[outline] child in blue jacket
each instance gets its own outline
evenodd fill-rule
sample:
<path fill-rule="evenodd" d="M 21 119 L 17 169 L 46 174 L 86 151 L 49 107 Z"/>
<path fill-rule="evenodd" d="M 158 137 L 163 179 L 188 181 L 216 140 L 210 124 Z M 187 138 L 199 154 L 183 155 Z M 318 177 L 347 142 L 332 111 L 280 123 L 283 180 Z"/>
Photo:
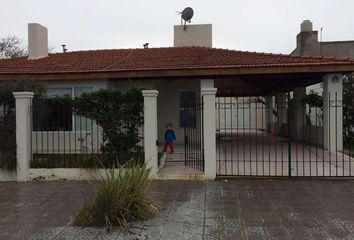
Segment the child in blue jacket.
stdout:
<path fill-rule="evenodd" d="M 170 153 L 173 153 L 174 149 L 174 142 L 176 139 L 175 134 L 172 128 L 173 127 L 170 123 L 166 125 L 167 130 L 165 131 L 164 140 L 165 140 L 164 147 L 164 151 L 167 151 L 168 146 L 170 149 Z"/>

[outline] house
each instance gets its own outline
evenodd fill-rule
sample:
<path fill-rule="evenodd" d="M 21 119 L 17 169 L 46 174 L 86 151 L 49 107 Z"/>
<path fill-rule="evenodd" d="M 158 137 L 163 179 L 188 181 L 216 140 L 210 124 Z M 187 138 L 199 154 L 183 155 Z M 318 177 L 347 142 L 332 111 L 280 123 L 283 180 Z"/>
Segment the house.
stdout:
<path fill-rule="evenodd" d="M 354 71 L 354 60 L 346 58 L 308 57 L 250 52 L 212 48 L 212 26 L 208 24 L 202 25 L 188 25 L 186 29 L 180 26 L 174 26 L 174 47 L 98 50 L 82 51 L 48 54 L 48 37 L 46 28 L 38 24 L 29 24 L 29 57 L 0 60 L 0 81 L 23 80 L 34 80 L 44 82 L 49 96 L 62 95 L 76 96 L 82 93 L 102 88 L 117 88 L 124 89 L 133 85 L 144 87 L 144 137 L 145 159 L 153 170 L 153 175 L 157 174 L 158 143 L 163 142 L 163 134 L 166 123 L 172 123 L 175 129 L 178 143 L 184 156 L 183 162 L 189 167 L 198 170 L 204 178 L 213 179 L 217 176 L 324 177 L 334 176 L 339 177 L 353 176 L 352 157 L 343 151 L 342 106 L 338 105 L 333 106 L 328 102 L 341 101 L 342 95 L 342 82 L 345 74 Z M 23 121 L 29 121 L 28 113 L 23 110 L 17 121 L 17 130 L 20 137 L 18 161 L 26 168 L 35 144 L 40 145 L 45 142 L 58 147 L 54 152 L 59 150 L 61 145 L 71 146 L 77 143 L 75 115 L 69 124 L 61 129 L 52 129 L 31 131 Z M 306 121 L 306 105 L 303 101 L 306 94 L 306 86 L 324 83 L 324 91 L 323 126 L 307 126 Z M 31 94 L 15 93 L 19 108 L 24 109 L 30 106 Z M 88 128 L 88 124 L 85 130 L 91 133 L 84 138 L 98 136 L 99 127 Z M 51 150 L 41 148 L 38 152 Z"/>
<path fill-rule="evenodd" d="M 354 58 L 354 41 L 335 41 L 327 42 L 319 41 L 318 31 L 313 30 L 313 24 L 310 20 L 306 20 L 301 23 L 300 32 L 297 36 L 297 43 L 296 47 L 290 55 L 305 56 L 322 56 L 333 57 L 350 58 Z"/>

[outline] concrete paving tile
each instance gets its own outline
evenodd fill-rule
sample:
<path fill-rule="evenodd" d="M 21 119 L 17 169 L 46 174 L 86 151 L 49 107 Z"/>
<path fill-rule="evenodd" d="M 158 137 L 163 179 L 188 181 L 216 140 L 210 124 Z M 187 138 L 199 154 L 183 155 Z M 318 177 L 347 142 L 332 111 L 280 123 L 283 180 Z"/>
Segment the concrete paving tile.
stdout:
<path fill-rule="evenodd" d="M 35 240 L 36 239 L 46 240 L 47 239 L 53 239 L 59 235 L 60 233 L 64 231 L 66 227 L 51 227 L 44 229 L 41 233 L 37 234 L 31 234 L 31 239 Z M 16 239 L 15 237 L 14 239 Z"/>
<path fill-rule="evenodd" d="M 184 223 L 183 228 L 185 229 L 183 230 L 184 234 L 197 235 L 202 235 L 203 233 L 204 228 L 203 224 L 201 224 L 197 225 L 188 223 Z"/>
<path fill-rule="evenodd" d="M 294 181 L 261 179 L 257 180 L 238 179 L 226 181 L 156 181 L 152 183 L 151 197 L 163 206 L 160 213 L 155 217 L 145 222 L 136 223 L 136 228 L 131 228 L 132 232 L 120 233 L 119 228 L 107 234 L 104 229 L 86 229 L 82 233 L 76 228 L 69 226 L 72 216 L 88 198 L 92 194 L 92 190 L 86 182 L 42 182 L 21 184 L 17 183 L 0 183 L 0 239 L 82 239 L 164 239 L 222 239 L 354 239 L 354 217 L 351 210 L 354 210 L 354 183 L 349 181 L 332 180 L 328 181 L 306 180 L 298 180 Z M 17 228 L 20 223 L 21 229 Z"/>
<path fill-rule="evenodd" d="M 105 229 L 103 228 L 95 228 L 89 227 L 91 228 L 84 228 L 75 238 L 75 240 L 88 240 L 95 239 L 100 233 L 105 231 Z"/>
<path fill-rule="evenodd" d="M 68 226 L 61 232 L 56 236 L 52 239 L 55 240 L 74 239 L 85 229 L 78 227 L 70 227 Z"/>
<path fill-rule="evenodd" d="M 183 237 L 184 240 L 201 240 L 203 239 L 203 235 L 188 234 L 184 234 Z"/>
<path fill-rule="evenodd" d="M 119 228 L 113 228 L 112 230 L 108 232 L 105 230 L 102 231 L 95 236 L 94 240 L 116 240 L 119 235 L 121 231 L 121 229 Z"/>

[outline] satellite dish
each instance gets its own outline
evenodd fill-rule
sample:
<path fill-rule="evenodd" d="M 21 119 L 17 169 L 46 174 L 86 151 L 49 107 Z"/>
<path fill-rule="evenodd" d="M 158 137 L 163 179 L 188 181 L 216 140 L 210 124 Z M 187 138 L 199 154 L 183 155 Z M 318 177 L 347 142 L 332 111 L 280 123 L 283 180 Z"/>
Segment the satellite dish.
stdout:
<path fill-rule="evenodd" d="M 188 7 L 184 9 L 181 14 L 182 19 L 186 22 L 190 23 L 194 13 L 193 9 L 190 7 Z"/>

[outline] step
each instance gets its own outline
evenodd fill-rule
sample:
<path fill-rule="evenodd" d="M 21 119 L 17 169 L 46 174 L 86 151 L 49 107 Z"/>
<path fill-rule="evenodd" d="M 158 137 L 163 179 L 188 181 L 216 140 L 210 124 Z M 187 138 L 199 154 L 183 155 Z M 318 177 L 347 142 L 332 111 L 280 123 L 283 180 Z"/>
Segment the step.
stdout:
<path fill-rule="evenodd" d="M 160 180 L 204 180 L 204 173 L 200 171 L 194 169 L 183 165 L 170 165 L 166 165 L 160 169 L 155 179 Z"/>

